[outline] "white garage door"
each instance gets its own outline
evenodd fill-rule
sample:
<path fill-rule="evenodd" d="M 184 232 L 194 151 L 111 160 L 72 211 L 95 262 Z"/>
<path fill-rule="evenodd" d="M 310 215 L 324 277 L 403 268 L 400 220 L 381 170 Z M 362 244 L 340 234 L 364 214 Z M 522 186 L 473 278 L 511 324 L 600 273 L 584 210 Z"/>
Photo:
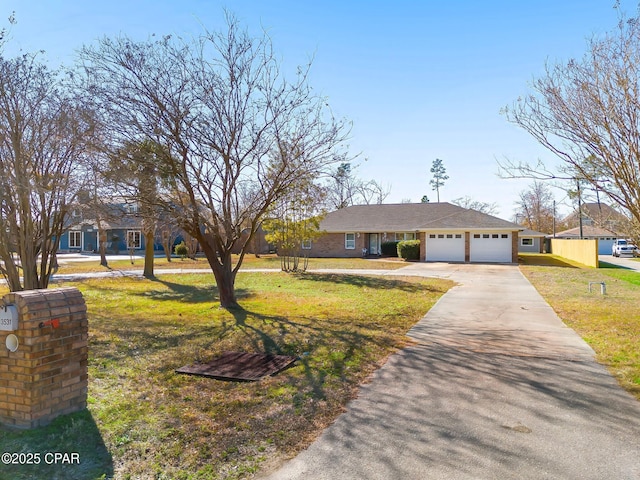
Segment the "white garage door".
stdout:
<path fill-rule="evenodd" d="M 612 253 L 612 247 L 614 242 L 614 238 L 599 238 L 598 241 L 598 254 L 602 255 L 603 254 L 607 254 L 611 255 Z"/>
<path fill-rule="evenodd" d="M 464 234 L 458 233 L 444 233 L 430 234 L 426 234 L 426 261 L 457 262 L 465 262 L 465 247 Z"/>
<path fill-rule="evenodd" d="M 470 262 L 512 263 L 512 242 L 511 233 L 472 233 L 470 241 Z"/>

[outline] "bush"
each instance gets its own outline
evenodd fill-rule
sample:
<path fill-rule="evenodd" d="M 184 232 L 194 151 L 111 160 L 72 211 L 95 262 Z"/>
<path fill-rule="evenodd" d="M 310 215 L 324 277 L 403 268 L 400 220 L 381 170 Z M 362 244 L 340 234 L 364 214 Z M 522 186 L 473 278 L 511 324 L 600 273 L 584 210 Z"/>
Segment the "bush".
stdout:
<path fill-rule="evenodd" d="M 398 242 L 397 249 L 397 255 L 405 260 L 419 260 L 420 252 L 420 240 L 407 240 Z"/>
<path fill-rule="evenodd" d="M 395 241 L 386 241 L 381 244 L 381 251 L 382 255 L 394 257 L 398 257 L 398 253 L 397 246 L 399 242 Z"/>
<path fill-rule="evenodd" d="M 181 243 L 176 245 L 174 249 L 175 254 L 179 256 L 183 259 L 188 255 L 188 248 L 184 242 L 183 240 Z"/>

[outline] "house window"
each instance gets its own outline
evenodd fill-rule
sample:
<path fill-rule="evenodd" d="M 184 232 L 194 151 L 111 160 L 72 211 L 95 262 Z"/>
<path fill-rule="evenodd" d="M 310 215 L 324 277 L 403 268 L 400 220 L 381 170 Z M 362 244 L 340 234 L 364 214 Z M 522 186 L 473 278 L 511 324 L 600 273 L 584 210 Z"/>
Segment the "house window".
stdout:
<path fill-rule="evenodd" d="M 444 234 L 438 234 L 438 238 L 441 239 L 445 238 Z"/>
<path fill-rule="evenodd" d="M 396 241 L 415 240 L 417 235 L 413 232 L 396 232 L 395 235 L 395 239 Z"/>
<path fill-rule="evenodd" d="M 301 248 L 304 249 L 308 250 L 311 249 L 311 240 L 303 240 L 301 243 Z"/>
<path fill-rule="evenodd" d="M 462 234 L 456 234 L 455 237 L 456 239 L 460 239 L 462 238 Z"/>
<path fill-rule="evenodd" d="M 533 238 L 521 238 L 521 245 L 524 246 L 533 246 Z"/>
<path fill-rule="evenodd" d="M 140 249 L 141 247 L 141 232 L 139 231 L 127 231 L 127 249 Z"/>
<path fill-rule="evenodd" d="M 497 234 L 492 234 L 492 238 L 498 239 L 499 237 L 499 235 Z"/>
<path fill-rule="evenodd" d="M 474 234 L 474 238 L 479 239 L 480 238 L 480 234 Z"/>
<path fill-rule="evenodd" d="M 82 236 L 82 235 L 81 231 L 70 231 L 69 234 L 69 248 L 81 248 Z"/>
<path fill-rule="evenodd" d="M 355 233 L 345 233 L 345 249 L 355 249 Z"/>
<path fill-rule="evenodd" d="M 431 234 L 430 233 L 429 238 L 434 239 L 436 238 L 436 235 L 435 234 Z"/>
<path fill-rule="evenodd" d="M 501 238 L 505 239 L 509 238 L 508 234 L 503 234 L 502 233 Z"/>
<path fill-rule="evenodd" d="M 132 203 L 130 204 L 125 204 L 124 209 L 126 213 L 133 214 L 137 213 L 139 211 L 139 207 L 137 203 Z"/>
<path fill-rule="evenodd" d="M 490 235 L 488 234 L 484 234 L 483 233 L 482 238 L 486 239 L 490 238 Z"/>
<path fill-rule="evenodd" d="M 451 239 L 453 238 L 453 234 L 448 234 L 447 233 L 446 238 Z"/>

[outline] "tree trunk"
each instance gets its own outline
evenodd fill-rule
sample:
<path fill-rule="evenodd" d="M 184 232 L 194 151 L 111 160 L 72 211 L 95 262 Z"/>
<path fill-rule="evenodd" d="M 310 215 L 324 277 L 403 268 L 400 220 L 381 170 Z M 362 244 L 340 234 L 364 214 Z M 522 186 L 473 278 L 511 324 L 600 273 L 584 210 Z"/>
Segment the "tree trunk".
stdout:
<path fill-rule="evenodd" d="M 253 252 L 255 258 L 260 258 L 260 240 L 258 234 L 255 234 L 252 240 Z"/>
<path fill-rule="evenodd" d="M 214 274 L 219 295 L 220 307 L 227 309 L 237 309 L 241 308 L 237 301 L 235 293 L 235 281 L 236 275 L 232 268 L 231 251 L 223 252 L 219 257 L 215 247 L 211 246 L 205 237 L 199 237 L 199 242 Z"/>
<path fill-rule="evenodd" d="M 237 309 L 241 308 L 237 301 L 235 293 L 235 275 L 230 266 L 230 264 L 224 264 L 212 269 L 215 277 L 220 301 L 220 307 L 227 309 Z"/>
<path fill-rule="evenodd" d="M 146 278 L 154 278 L 154 242 L 155 232 L 151 231 L 145 231 L 144 235 L 145 239 L 145 256 L 143 276 Z"/>
<path fill-rule="evenodd" d="M 163 241 L 163 247 L 165 254 L 167 262 L 171 262 L 172 260 L 171 256 L 173 252 L 172 252 L 170 239 L 166 239 L 168 240 Z"/>
<path fill-rule="evenodd" d="M 100 221 L 98 221 L 98 238 L 100 258 L 100 265 L 104 267 L 108 267 L 108 264 L 106 256 L 106 250 L 107 234 L 102 225 Z"/>

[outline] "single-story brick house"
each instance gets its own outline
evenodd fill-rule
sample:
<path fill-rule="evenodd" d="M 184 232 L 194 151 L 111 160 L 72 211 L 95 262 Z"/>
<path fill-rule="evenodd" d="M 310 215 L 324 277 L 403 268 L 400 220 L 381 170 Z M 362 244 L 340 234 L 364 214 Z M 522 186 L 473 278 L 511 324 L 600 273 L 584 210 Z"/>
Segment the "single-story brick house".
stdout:
<path fill-rule="evenodd" d="M 357 205 L 331 212 L 324 217 L 319 228 L 325 233 L 318 239 L 303 245 L 310 257 L 358 257 L 364 254 L 380 255 L 382 242 L 415 239 L 421 240 L 420 261 L 517 263 L 518 245 L 518 233 L 523 227 L 496 217 L 448 203 Z"/>

